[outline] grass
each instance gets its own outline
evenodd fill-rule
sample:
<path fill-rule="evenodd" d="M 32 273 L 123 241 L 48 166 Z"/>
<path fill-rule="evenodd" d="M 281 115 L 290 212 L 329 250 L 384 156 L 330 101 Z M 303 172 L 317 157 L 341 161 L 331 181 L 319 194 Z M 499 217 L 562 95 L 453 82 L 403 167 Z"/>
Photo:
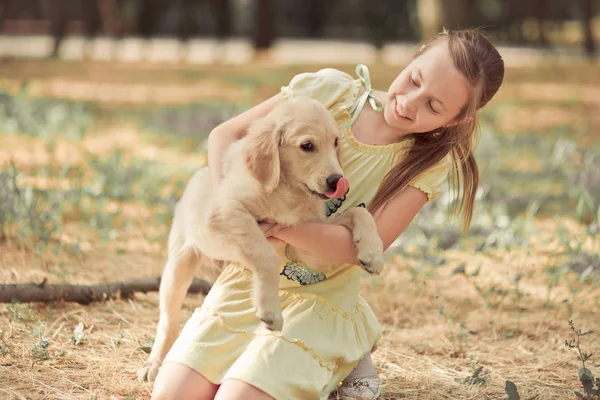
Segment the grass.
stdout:
<path fill-rule="evenodd" d="M 481 141 L 477 151 L 482 177 L 471 233 L 463 238 L 456 223 L 445 220 L 452 200 L 449 191 L 427 206 L 389 251 L 384 276 L 364 280 L 363 293 L 383 325 L 384 335 L 373 360 L 383 379 L 384 399 L 561 399 L 594 396 L 594 377 L 600 374 L 596 353 L 600 343 L 593 331 L 598 331 L 600 252 L 600 122 L 597 113 L 600 79 L 591 65 L 583 64 L 566 67 L 559 65 L 509 69 L 503 89 L 481 116 Z M 214 69 L 163 68 L 86 63 L 12 61 L 0 65 L 5 91 L 0 97 L 0 282 L 97 283 L 160 274 L 164 263 L 166 240 L 173 206 L 194 170 L 206 163 L 205 138 L 213 126 L 272 94 L 304 66 L 268 69 L 259 65 Z M 158 295 L 138 294 L 132 300 L 110 301 L 84 306 L 61 303 L 0 305 L 0 394 L 7 398 L 149 398 L 151 385 L 135 381 L 135 370 L 146 359 L 158 318 Z M 371 70 L 375 86 L 385 87 L 398 70 L 378 65 Z M 202 301 L 202 295 L 187 296 L 182 316 L 184 321 Z M 339 66 L 352 74 L 353 66 Z"/>

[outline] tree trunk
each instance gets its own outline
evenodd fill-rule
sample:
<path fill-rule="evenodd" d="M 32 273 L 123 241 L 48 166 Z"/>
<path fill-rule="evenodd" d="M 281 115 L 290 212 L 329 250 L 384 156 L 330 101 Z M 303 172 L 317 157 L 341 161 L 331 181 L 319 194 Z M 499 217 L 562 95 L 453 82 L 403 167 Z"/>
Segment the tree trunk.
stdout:
<path fill-rule="evenodd" d="M 255 26 L 254 48 L 258 50 L 267 49 L 271 46 L 273 38 L 273 27 L 271 1 L 269 0 L 258 0 L 257 2 Z"/>
<path fill-rule="evenodd" d="M 140 35 L 146 38 L 150 37 L 155 34 L 156 24 L 158 18 L 158 14 L 162 11 L 160 6 L 156 0 L 141 0 L 140 10 L 138 16 L 138 21 L 137 25 Z"/>
<path fill-rule="evenodd" d="M 136 292 L 142 292 L 159 291 L 161 277 L 92 285 L 46 284 L 46 279 L 38 284 L 34 283 L 22 284 L 0 284 L 0 303 L 9 303 L 15 301 L 23 303 L 36 302 L 62 301 L 73 302 L 84 304 L 114 298 L 129 298 Z M 187 293 L 198 293 L 207 294 L 211 286 L 207 281 L 194 279 Z"/>
<path fill-rule="evenodd" d="M 449 29 L 464 29 L 469 28 L 472 21 L 471 17 L 476 3 L 472 0 L 445 0 L 443 6 L 443 26 Z"/>
<path fill-rule="evenodd" d="M 176 4 L 178 9 L 181 10 L 180 19 L 177 25 L 177 35 L 178 39 L 184 41 L 189 39 L 194 36 L 197 36 L 199 32 L 198 25 L 197 21 L 194 14 L 195 10 L 196 0 L 178 0 Z M 227 3 L 228 1 L 222 0 L 223 3 Z"/>
<path fill-rule="evenodd" d="M 103 33 L 110 36 L 117 36 L 120 30 L 120 23 L 118 13 L 118 6 L 116 0 L 97 0 L 98 8 L 100 13 L 100 17 Z"/>
<path fill-rule="evenodd" d="M 376 48 L 379 50 L 385 45 L 386 41 L 395 40 L 398 36 L 398 26 L 402 26 L 404 30 L 408 31 L 410 26 L 410 15 L 406 4 L 393 4 L 394 0 L 375 0 L 377 1 L 360 2 L 360 9 L 365 23 L 369 38 Z"/>
<path fill-rule="evenodd" d="M 51 56 L 52 58 L 56 58 L 62 41 L 65 36 L 68 22 L 68 9 L 66 6 L 66 0 L 52 0 L 51 4 L 48 8 L 50 12 L 51 33 L 54 40 L 54 47 Z"/>
<path fill-rule="evenodd" d="M 584 48 L 586 53 L 588 57 L 592 57 L 595 55 L 596 49 L 594 36 L 592 28 L 592 22 L 594 15 L 594 0 L 582 0 L 582 25 L 584 37 Z"/>
<path fill-rule="evenodd" d="M 320 0 L 310 0 L 304 3 L 308 7 L 306 17 L 308 31 L 307 33 L 308 37 L 315 38 L 319 37 L 323 34 L 323 30 L 327 17 L 328 11 L 326 10 L 331 9 L 332 5 L 330 1 Z"/>
<path fill-rule="evenodd" d="M 85 23 L 85 36 L 89 38 L 96 36 L 102 32 L 102 23 L 100 15 L 99 2 L 97 1 L 87 1 L 83 3 L 83 9 L 82 16 Z"/>

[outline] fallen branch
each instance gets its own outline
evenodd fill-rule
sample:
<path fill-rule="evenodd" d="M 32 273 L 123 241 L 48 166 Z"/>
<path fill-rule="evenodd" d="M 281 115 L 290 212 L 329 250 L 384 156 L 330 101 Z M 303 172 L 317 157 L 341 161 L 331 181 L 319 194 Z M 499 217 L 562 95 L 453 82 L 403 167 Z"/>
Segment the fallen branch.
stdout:
<path fill-rule="evenodd" d="M 160 278 L 155 278 L 143 279 L 93 285 L 47 284 L 45 279 L 40 283 L 16 284 L 0 284 L 0 303 L 23 302 L 47 302 L 60 300 L 70 302 L 76 302 L 82 304 L 88 304 L 92 302 L 118 298 L 124 299 L 132 297 L 133 293 L 138 292 L 146 293 L 147 292 L 158 291 L 160 283 Z M 207 294 L 211 286 L 209 282 L 195 278 L 189 288 L 188 293 L 198 293 Z"/>

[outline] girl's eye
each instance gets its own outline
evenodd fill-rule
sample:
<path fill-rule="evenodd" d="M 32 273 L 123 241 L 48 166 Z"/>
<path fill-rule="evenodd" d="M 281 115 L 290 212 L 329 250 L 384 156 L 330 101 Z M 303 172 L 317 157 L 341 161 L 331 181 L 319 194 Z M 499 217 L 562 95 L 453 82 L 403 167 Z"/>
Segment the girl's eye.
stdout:
<path fill-rule="evenodd" d="M 433 107 L 431 100 L 430 102 L 429 100 L 428 104 L 431 111 L 436 114 L 439 114 Z"/>
<path fill-rule="evenodd" d="M 410 79 L 411 83 L 415 86 L 418 87 L 418 86 L 416 82 L 411 75 Z"/>
<path fill-rule="evenodd" d="M 313 151 L 314 150 L 314 146 L 312 142 L 305 142 L 300 145 L 301 149 L 307 152 Z"/>

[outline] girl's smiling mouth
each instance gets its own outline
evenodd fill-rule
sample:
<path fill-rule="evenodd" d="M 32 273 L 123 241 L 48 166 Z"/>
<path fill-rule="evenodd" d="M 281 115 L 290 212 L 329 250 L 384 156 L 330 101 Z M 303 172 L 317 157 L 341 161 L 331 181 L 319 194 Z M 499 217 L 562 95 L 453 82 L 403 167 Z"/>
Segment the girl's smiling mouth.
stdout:
<path fill-rule="evenodd" d="M 401 114 L 398 110 L 397 105 L 397 101 L 394 105 L 394 113 L 397 119 L 401 120 L 402 121 L 410 121 L 412 120 L 408 117 Z"/>

